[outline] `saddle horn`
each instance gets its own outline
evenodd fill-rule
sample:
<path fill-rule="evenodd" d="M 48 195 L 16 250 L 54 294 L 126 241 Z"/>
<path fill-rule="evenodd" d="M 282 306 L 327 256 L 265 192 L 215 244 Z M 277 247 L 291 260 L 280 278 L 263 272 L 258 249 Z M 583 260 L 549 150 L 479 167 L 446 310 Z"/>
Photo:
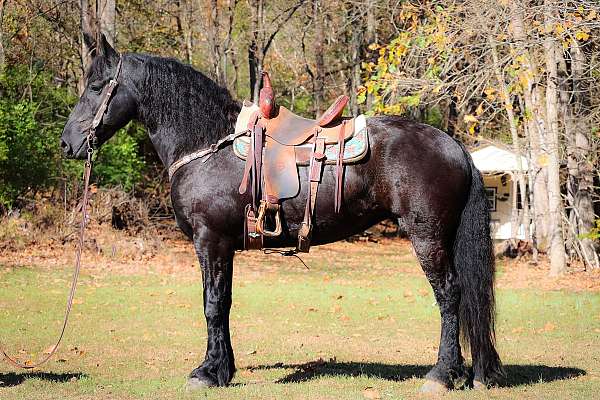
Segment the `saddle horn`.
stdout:
<path fill-rule="evenodd" d="M 263 86 L 259 93 L 259 106 L 261 114 L 265 119 L 269 119 L 273 117 L 273 114 L 275 106 L 275 98 L 274 91 L 271 84 L 270 78 L 267 72 L 263 71 L 262 74 Z"/>

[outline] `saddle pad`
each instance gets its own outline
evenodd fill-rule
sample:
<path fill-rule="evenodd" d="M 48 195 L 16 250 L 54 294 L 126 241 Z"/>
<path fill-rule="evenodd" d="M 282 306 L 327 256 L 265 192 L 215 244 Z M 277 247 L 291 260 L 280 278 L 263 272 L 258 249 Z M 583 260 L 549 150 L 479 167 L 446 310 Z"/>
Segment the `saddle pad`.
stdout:
<path fill-rule="evenodd" d="M 235 128 L 235 134 L 240 134 L 244 132 L 248 131 L 248 123 L 250 118 L 255 111 L 259 110 L 259 107 L 253 103 L 244 99 L 242 108 L 237 118 Z"/>
<path fill-rule="evenodd" d="M 366 119 L 364 115 L 359 115 L 355 120 L 353 136 L 345 142 L 343 160 L 344 163 L 349 163 L 359 161 L 367 154 L 368 148 L 368 131 L 366 125 Z M 310 161 L 310 156 L 313 145 L 309 143 L 292 147 L 295 151 L 296 164 L 301 165 L 308 165 Z M 250 145 L 250 136 L 240 136 L 234 140 L 233 145 L 234 154 L 245 161 Z M 254 110 L 259 108 L 253 104 L 244 111 L 245 105 L 236 124 L 236 133 L 241 133 L 247 130 L 247 123 L 248 119 Z M 326 154 L 326 164 L 336 164 L 338 156 L 338 144 L 326 145 L 325 156 Z"/>

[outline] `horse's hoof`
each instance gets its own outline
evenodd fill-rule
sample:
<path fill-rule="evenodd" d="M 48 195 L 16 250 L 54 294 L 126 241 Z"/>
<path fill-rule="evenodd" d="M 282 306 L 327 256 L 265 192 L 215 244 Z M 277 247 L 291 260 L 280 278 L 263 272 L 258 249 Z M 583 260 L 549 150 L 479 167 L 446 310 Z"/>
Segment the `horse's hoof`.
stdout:
<path fill-rule="evenodd" d="M 430 394 L 440 394 L 448 392 L 448 390 L 447 386 L 439 382 L 433 380 L 427 379 L 425 383 L 421 388 L 420 391 L 421 393 Z"/>
<path fill-rule="evenodd" d="M 192 377 L 190 378 L 189 378 L 185 386 L 185 391 L 188 392 L 192 392 L 215 386 L 213 383 L 206 380 L 199 379 L 198 377 Z"/>
<path fill-rule="evenodd" d="M 488 388 L 488 386 L 483 383 L 482 382 L 477 380 L 473 380 L 473 389 L 476 390 L 487 390 Z"/>

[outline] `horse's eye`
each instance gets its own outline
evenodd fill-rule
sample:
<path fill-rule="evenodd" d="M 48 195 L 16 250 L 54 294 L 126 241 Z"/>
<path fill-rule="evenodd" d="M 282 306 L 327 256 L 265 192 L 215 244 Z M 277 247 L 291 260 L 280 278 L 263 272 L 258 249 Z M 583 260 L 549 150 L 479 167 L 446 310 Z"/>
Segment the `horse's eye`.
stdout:
<path fill-rule="evenodd" d="M 100 84 L 91 84 L 90 87 L 91 91 L 96 92 L 94 93 L 99 93 L 102 89 L 102 85 Z"/>

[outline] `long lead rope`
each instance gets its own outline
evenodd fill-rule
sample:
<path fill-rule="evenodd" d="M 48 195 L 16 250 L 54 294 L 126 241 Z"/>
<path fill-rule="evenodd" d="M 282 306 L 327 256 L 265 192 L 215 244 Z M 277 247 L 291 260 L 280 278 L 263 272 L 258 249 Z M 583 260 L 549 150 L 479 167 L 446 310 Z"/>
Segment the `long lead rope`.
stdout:
<path fill-rule="evenodd" d="M 75 265 L 64 317 L 60 334 L 56 343 L 48 354 L 38 362 L 34 363 L 21 363 L 14 358 L 7 354 L 3 345 L 0 342 L 0 351 L 8 363 L 18 368 L 29 369 L 36 368 L 46 363 L 55 353 L 63 338 L 67 325 L 72 306 L 81 266 L 81 255 L 83 250 L 85 229 L 87 221 L 87 209 L 89 198 L 89 184 L 92 168 L 94 150 L 96 142 L 96 130 L 101 123 L 110 101 L 114 90 L 118 85 L 118 79 L 122 68 L 123 58 L 119 54 L 119 60 L 116 66 L 114 77 L 108 83 L 103 90 L 100 104 L 91 123 L 87 137 L 87 158 L 84 169 L 84 189 L 82 209 L 82 216 L 79 235 L 79 240 L 76 252 Z"/>
<path fill-rule="evenodd" d="M 81 255 L 83 250 L 85 229 L 87 222 L 87 209 L 89 198 L 89 183 L 91 174 L 93 149 L 92 142 L 93 138 L 90 134 L 88 137 L 88 144 L 87 159 L 85 163 L 83 179 L 84 179 L 84 190 L 82 204 L 82 216 L 80 226 L 79 239 L 76 251 L 75 262 L 71 285 L 66 305 L 66 308 L 61 329 L 60 334 L 55 344 L 50 352 L 38 362 L 34 363 L 27 362 L 23 363 L 19 362 L 16 358 L 10 356 L 6 351 L 4 346 L 0 343 L 0 350 L 6 361 L 14 367 L 25 369 L 34 369 L 46 363 L 56 352 L 64 336 L 72 307 L 81 266 Z"/>

